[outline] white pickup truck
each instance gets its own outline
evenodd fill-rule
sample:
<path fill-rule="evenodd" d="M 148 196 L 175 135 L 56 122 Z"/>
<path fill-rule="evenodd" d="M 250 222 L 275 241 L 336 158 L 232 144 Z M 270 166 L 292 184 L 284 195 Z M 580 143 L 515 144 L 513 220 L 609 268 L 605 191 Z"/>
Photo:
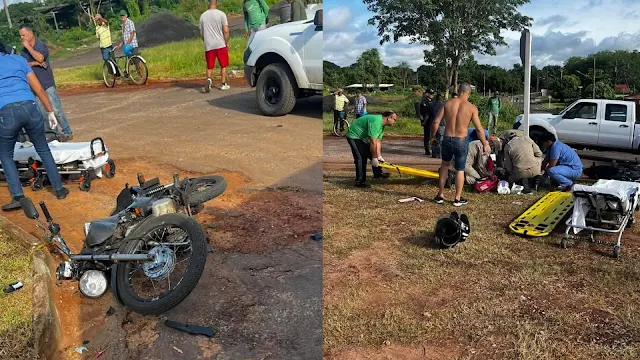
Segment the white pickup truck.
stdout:
<path fill-rule="evenodd" d="M 323 81 L 323 21 L 321 5 L 316 4 L 306 9 L 316 9 L 313 19 L 286 23 L 274 26 L 256 33 L 250 37 L 244 54 L 245 78 L 250 87 L 256 87 L 256 100 L 262 113 L 269 116 L 281 116 L 289 113 L 295 107 L 296 99 L 321 94 Z"/>
<path fill-rule="evenodd" d="M 558 140 L 569 144 L 630 150 L 636 151 L 640 149 L 640 109 L 635 102 L 630 101 L 595 99 L 580 99 L 570 105 L 557 115 L 549 113 L 542 113 L 530 114 L 529 123 L 530 136 L 535 142 L 542 132 L 549 132 L 555 135 Z M 522 121 L 523 114 L 515 118 L 514 129 L 525 130 Z"/>

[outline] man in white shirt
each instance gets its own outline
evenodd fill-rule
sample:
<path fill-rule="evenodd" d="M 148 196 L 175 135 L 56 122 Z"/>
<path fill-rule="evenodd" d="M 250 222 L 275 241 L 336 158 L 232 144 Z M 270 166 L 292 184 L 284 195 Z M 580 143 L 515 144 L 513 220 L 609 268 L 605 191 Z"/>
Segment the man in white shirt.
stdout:
<path fill-rule="evenodd" d="M 221 90 L 227 90 L 230 88 L 227 82 L 227 68 L 229 64 L 229 41 L 230 33 L 226 14 L 217 8 L 217 0 L 209 0 L 209 9 L 202 14 L 200 18 L 200 33 L 205 45 L 205 56 L 207 64 L 207 69 L 206 73 L 207 77 L 205 88 L 206 93 L 210 91 L 212 84 L 211 76 L 215 63 L 217 58 L 221 69 L 221 79 L 222 83 L 220 87 Z"/>

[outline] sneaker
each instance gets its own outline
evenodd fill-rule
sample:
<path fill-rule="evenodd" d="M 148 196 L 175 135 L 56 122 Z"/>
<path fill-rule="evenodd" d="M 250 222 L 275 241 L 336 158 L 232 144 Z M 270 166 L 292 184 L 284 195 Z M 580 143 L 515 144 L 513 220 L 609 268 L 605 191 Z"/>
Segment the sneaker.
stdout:
<path fill-rule="evenodd" d="M 385 179 L 390 177 L 392 175 L 389 173 L 382 173 L 379 175 L 374 175 L 374 178 L 381 178 Z"/>
<path fill-rule="evenodd" d="M 59 190 L 56 191 L 56 195 L 57 199 L 61 200 L 66 198 L 69 195 L 70 191 L 66 188 L 64 187 Z"/>
<path fill-rule="evenodd" d="M 223 83 L 220 88 L 220 90 L 226 90 L 230 89 L 230 86 L 228 84 L 224 83 Z"/>
<path fill-rule="evenodd" d="M 443 197 L 439 195 L 437 195 L 433 200 L 434 203 L 439 204 L 444 204 L 444 200 L 445 201 Z"/>
<path fill-rule="evenodd" d="M 371 188 L 371 185 L 366 183 L 356 183 L 356 185 L 355 186 L 359 188 Z"/>
<path fill-rule="evenodd" d="M 211 78 L 207 78 L 205 86 L 205 92 L 210 92 L 212 85 L 212 80 Z"/>
<path fill-rule="evenodd" d="M 14 197 L 10 202 L 2 206 L 2 210 L 5 211 L 11 211 L 21 209 L 21 205 L 19 201 L 19 197 Z"/>
<path fill-rule="evenodd" d="M 461 197 L 459 200 L 454 200 L 453 205 L 454 206 L 459 207 L 468 204 L 468 200 L 464 198 Z"/>

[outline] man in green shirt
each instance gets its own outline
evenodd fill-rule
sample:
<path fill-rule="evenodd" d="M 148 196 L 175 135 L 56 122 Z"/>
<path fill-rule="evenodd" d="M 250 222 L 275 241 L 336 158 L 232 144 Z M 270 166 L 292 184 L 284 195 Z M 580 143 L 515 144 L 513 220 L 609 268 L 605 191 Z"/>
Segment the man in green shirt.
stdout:
<path fill-rule="evenodd" d="M 250 33 L 254 33 L 258 31 L 266 29 L 267 22 L 269 9 L 267 4 L 266 4 L 265 0 L 244 0 L 243 7 L 244 20 L 245 30 L 245 35 L 248 37 Z"/>
<path fill-rule="evenodd" d="M 366 169 L 367 159 L 371 160 L 374 178 L 386 178 L 390 176 L 389 172 L 384 174 L 379 166 L 379 162 L 385 162 L 381 155 L 381 140 L 383 136 L 385 126 L 393 126 L 397 118 L 397 114 L 392 111 L 385 111 L 382 115 L 370 114 L 359 117 L 349 128 L 346 137 L 352 152 L 356 169 L 356 186 L 363 188 L 371 187 L 366 182 Z"/>
<path fill-rule="evenodd" d="M 306 8 L 303 1 L 301 0 L 287 0 L 291 6 L 292 15 L 291 17 L 291 21 L 293 22 L 298 21 L 307 20 L 306 12 Z"/>
<path fill-rule="evenodd" d="M 489 120 L 487 129 L 490 131 L 490 135 L 493 134 L 493 135 L 497 134 L 498 129 L 498 120 L 499 114 L 501 107 L 501 102 L 499 98 L 499 93 L 495 92 L 493 96 L 489 100 L 488 104 L 489 108 Z"/>

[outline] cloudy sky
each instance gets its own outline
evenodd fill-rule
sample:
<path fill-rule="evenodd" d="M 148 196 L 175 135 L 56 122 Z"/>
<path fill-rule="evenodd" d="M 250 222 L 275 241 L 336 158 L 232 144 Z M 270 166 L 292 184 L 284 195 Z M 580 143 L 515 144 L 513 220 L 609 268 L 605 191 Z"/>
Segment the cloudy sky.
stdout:
<path fill-rule="evenodd" d="M 602 50 L 627 49 L 640 49 L 640 0 L 531 0 L 530 4 L 520 7 L 522 13 L 534 19 L 531 30 L 533 37 L 532 54 L 533 64 L 539 67 L 560 64 L 571 56 L 582 56 Z M 402 61 L 407 61 L 413 69 L 423 64 L 423 46 L 401 41 L 380 46 L 376 28 L 367 25 L 367 21 L 372 15 L 361 1 L 357 0 L 346 1 L 324 0 L 324 7 L 327 14 L 324 29 L 324 59 L 343 66 L 353 63 L 361 52 L 369 48 L 376 47 L 380 49 L 384 63 L 391 67 Z M 476 55 L 477 61 L 482 64 L 489 64 L 509 68 L 520 62 L 519 53 L 519 44 L 520 32 L 503 31 L 503 36 L 510 47 L 497 48 L 497 56 Z"/>

